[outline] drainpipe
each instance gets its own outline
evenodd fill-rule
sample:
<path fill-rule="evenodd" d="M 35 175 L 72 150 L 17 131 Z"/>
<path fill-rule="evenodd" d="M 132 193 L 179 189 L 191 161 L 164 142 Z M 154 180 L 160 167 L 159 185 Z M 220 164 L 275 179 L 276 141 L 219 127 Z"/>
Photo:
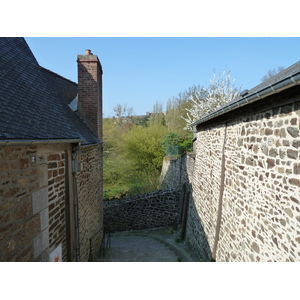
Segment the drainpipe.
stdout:
<path fill-rule="evenodd" d="M 76 160 L 77 154 L 77 150 L 78 150 L 80 146 L 77 146 L 76 148 L 75 146 L 72 155 L 72 169 L 73 187 L 74 207 L 75 235 L 75 246 L 76 262 L 80 262 L 80 252 L 79 233 L 79 225 L 78 208 L 78 204 L 77 185 L 76 175 L 77 175 L 76 169 L 76 165 L 77 161 Z"/>

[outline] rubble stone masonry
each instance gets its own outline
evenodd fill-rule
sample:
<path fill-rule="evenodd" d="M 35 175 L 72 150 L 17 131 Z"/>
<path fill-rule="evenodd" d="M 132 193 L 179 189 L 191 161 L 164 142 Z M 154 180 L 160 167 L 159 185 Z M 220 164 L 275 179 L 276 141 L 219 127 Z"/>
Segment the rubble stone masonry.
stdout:
<path fill-rule="evenodd" d="M 190 183 L 192 179 L 193 175 L 194 164 L 195 160 L 194 153 L 188 153 L 175 159 L 168 157 L 164 157 L 160 178 L 161 189 L 166 189 L 178 186 L 180 186 L 185 183 Z"/>
<path fill-rule="evenodd" d="M 119 231 L 135 230 L 148 229 L 157 227 L 176 226 L 180 223 L 180 215 L 182 206 L 181 191 L 181 187 L 174 188 L 163 190 L 159 190 L 140 195 L 113 200 L 104 202 L 104 226 L 109 227 L 112 232 Z"/>
<path fill-rule="evenodd" d="M 0 147 L 0 261 L 48 261 L 50 252 L 61 243 L 65 261 L 66 259 L 66 249 L 65 238 L 66 240 L 65 209 L 64 205 L 65 197 L 65 174 L 64 149 L 60 146 L 51 145 L 47 146 L 37 145 L 39 146 L 28 146 Z"/>
<path fill-rule="evenodd" d="M 77 159 L 83 163 L 83 169 L 77 176 L 78 205 L 79 223 L 80 261 L 88 261 L 90 252 L 90 239 L 92 239 L 92 253 L 99 251 L 103 235 L 103 210 L 102 191 L 103 187 L 102 176 L 102 144 L 84 147 L 79 149 Z"/>
<path fill-rule="evenodd" d="M 51 154 L 47 156 L 48 166 L 48 205 L 49 231 L 49 248 L 54 249 L 60 244 L 62 244 L 62 250 L 63 260 L 66 261 L 67 259 L 67 252 L 66 231 L 65 198 L 66 198 L 65 194 L 66 190 L 65 183 L 65 153 L 63 152 Z"/>
<path fill-rule="evenodd" d="M 288 103 L 282 103 L 278 96 L 273 102 L 264 101 L 274 105 L 267 107 L 253 107 L 219 122 L 199 129 L 197 137 L 196 157 L 192 184 L 193 188 L 193 198 L 190 202 L 187 230 L 187 241 L 200 256 L 204 246 L 207 255 L 218 261 L 300 261 L 300 106 L 299 97 L 290 98 Z"/>
<path fill-rule="evenodd" d="M 67 144 L 55 145 L 0 147 L 0 261 L 49 261 L 49 255 L 61 244 L 63 261 L 75 260 L 74 221 L 71 163 L 71 145 Z M 81 261 L 88 261 L 90 246 L 89 239 L 93 237 L 93 244 L 94 250 L 99 249 L 102 236 L 102 184 L 101 175 L 102 161 L 101 145 L 80 148 L 77 159 L 83 162 L 83 169 L 77 175 L 77 192 L 79 208 L 79 217 Z"/>
<path fill-rule="evenodd" d="M 40 221 L 39 215 L 32 215 L 32 203 L 31 199 L 33 191 L 37 190 L 39 186 L 38 178 L 39 170 L 31 165 L 29 154 L 36 154 L 36 147 L 0 147 L 0 261 L 32 261 L 34 257 L 32 242 L 33 238 L 39 233 Z"/>

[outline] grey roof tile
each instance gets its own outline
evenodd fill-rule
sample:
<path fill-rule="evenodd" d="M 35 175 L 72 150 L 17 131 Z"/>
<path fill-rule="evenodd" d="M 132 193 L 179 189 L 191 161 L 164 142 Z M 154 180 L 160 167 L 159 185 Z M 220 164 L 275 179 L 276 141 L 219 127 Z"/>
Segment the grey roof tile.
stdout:
<path fill-rule="evenodd" d="M 20 140 L 27 139 L 38 140 L 67 139 L 82 140 L 86 143 L 95 143 L 99 142 L 86 125 L 67 105 L 75 98 L 77 91 L 77 84 L 66 79 L 50 71 L 40 67 L 26 42 L 23 38 L 14 38 L 0 37 L 0 140 Z"/>

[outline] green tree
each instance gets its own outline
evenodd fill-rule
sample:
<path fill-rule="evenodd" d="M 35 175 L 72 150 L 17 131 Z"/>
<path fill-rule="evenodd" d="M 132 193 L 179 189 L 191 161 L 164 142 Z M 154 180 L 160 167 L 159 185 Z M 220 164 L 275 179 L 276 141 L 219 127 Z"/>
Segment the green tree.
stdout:
<path fill-rule="evenodd" d="M 177 134 L 172 132 L 168 132 L 165 136 L 162 143 L 162 146 L 165 152 L 166 156 L 176 157 L 184 154 L 187 152 L 192 151 L 192 140 L 193 134 L 190 133 L 189 137 L 187 139 L 183 139 L 180 135 Z"/>
<path fill-rule="evenodd" d="M 183 141 L 182 137 L 181 136 L 177 134 L 172 132 L 168 132 L 164 137 L 162 144 L 163 150 L 164 148 L 165 154 L 166 156 L 170 156 L 174 157 L 178 156 L 179 152 L 179 146 Z"/>
<path fill-rule="evenodd" d="M 165 125 L 165 118 L 163 110 L 163 106 L 161 102 L 157 101 L 154 106 L 153 108 L 153 112 L 151 113 L 150 122 L 150 126 L 157 125 Z"/>
<path fill-rule="evenodd" d="M 124 141 L 125 143 L 125 151 L 128 159 L 132 160 L 135 165 L 137 170 L 142 171 L 148 174 L 153 174 L 160 171 L 164 155 L 164 152 L 161 146 L 161 142 L 164 136 L 167 132 L 166 126 L 160 125 L 153 125 L 148 127 L 134 126 L 130 132 L 126 136 Z"/>
<path fill-rule="evenodd" d="M 103 156 L 103 173 L 104 195 L 104 199 L 117 198 L 127 194 L 129 190 L 128 184 L 126 183 L 127 175 L 135 171 L 130 160 L 129 162 L 125 157 L 123 142 L 123 138 L 126 134 L 126 130 L 120 126 L 115 122 L 115 118 L 105 118 L 103 121 Z"/>

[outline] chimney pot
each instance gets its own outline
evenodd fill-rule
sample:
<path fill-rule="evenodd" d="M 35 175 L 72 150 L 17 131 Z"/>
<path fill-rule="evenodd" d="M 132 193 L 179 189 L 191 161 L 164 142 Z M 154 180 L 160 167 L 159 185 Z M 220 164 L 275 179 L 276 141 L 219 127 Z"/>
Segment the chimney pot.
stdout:
<path fill-rule="evenodd" d="M 86 55 L 91 55 L 91 51 L 92 50 L 88 49 L 86 51 L 85 49 Z"/>

